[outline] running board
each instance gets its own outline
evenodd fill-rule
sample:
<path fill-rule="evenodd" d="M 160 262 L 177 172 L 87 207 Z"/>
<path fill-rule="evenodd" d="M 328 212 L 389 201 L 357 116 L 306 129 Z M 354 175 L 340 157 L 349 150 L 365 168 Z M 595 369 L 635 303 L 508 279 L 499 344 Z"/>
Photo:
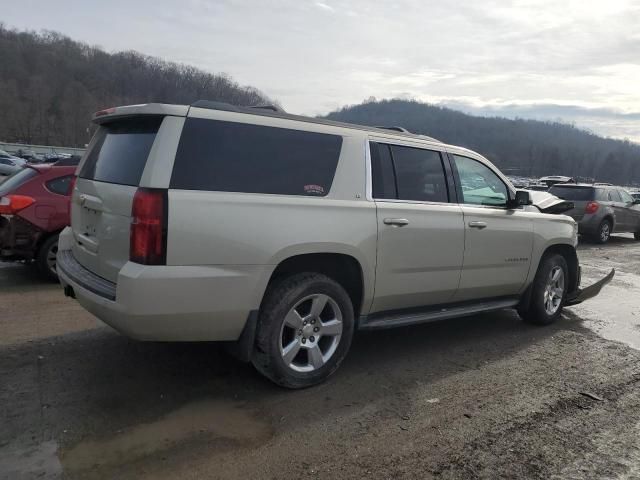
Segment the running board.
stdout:
<path fill-rule="evenodd" d="M 360 316 L 359 330 L 386 329 L 436 321 L 488 312 L 516 307 L 519 302 L 519 298 L 502 299 L 468 304 L 436 308 L 419 312 L 413 311 L 409 313 L 396 312 L 387 314 L 376 314 L 368 316 Z"/>

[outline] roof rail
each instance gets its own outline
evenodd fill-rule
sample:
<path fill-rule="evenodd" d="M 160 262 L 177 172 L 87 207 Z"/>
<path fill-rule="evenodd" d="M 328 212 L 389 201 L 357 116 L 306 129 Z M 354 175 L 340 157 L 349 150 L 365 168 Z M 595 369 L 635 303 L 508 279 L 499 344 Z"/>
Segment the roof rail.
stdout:
<path fill-rule="evenodd" d="M 406 128 L 399 126 L 375 126 L 374 128 L 384 129 L 387 130 L 391 130 L 400 132 L 405 133 L 411 133 Z"/>
<path fill-rule="evenodd" d="M 257 109 L 261 109 L 268 110 L 281 113 L 286 113 L 284 109 L 277 105 L 271 104 L 265 104 L 261 105 L 257 105 L 248 107 L 250 108 Z"/>
<path fill-rule="evenodd" d="M 210 109 L 237 112 L 245 112 L 249 109 L 257 109 L 271 111 L 277 113 L 287 113 L 282 108 L 276 105 L 269 104 L 250 106 L 238 106 L 227 103 L 214 101 L 203 100 L 199 100 L 191 104 L 191 107 Z"/>

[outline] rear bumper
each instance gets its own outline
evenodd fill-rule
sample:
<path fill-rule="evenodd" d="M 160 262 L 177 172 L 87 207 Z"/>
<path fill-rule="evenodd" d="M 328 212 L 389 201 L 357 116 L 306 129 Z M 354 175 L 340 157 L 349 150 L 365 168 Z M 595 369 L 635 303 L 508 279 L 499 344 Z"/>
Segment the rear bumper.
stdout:
<path fill-rule="evenodd" d="M 83 307 L 102 321 L 128 337 L 142 340 L 165 341 L 234 341 L 239 339 L 251 310 L 258 310 L 261 296 L 256 279 L 262 278 L 265 267 L 251 266 L 229 267 L 201 266 L 145 266 L 127 262 L 119 273 L 117 283 L 109 282 L 90 272 L 77 262 L 70 250 L 60 250 L 58 254 L 58 275 L 66 293 L 74 296 Z"/>

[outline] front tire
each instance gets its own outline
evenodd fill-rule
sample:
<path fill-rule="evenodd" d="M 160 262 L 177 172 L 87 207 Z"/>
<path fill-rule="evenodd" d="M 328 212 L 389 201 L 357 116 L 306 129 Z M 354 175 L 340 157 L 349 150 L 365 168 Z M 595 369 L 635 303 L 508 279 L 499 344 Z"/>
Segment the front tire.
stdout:
<path fill-rule="evenodd" d="M 635 240 L 639 240 L 640 242 L 640 232 L 635 232 L 634 235 Z"/>
<path fill-rule="evenodd" d="M 58 277 L 56 269 L 56 258 L 58 247 L 58 235 L 53 235 L 45 240 L 39 248 L 36 258 L 36 265 L 39 272 L 45 279 L 52 281 L 58 281 Z"/>
<path fill-rule="evenodd" d="M 561 314 L 566 297 L 569 280 L 567 263 L 564 257 L 558 254 L 553 254 L 544 257 L 541 261 L 532 286 L 530 301 L 528 308 L 520 313 L 525 322 L 538 325 L 548 325 L 556 321 Z"/>
<path fill-rule="evenodd" d="M 300 273 L 284 279 L 269 288 L 260 310 L 255 345 L 252 362 L 257 370 L 278 385 L 293 389 L 309 387 L 322 382 L 335 372 L 349 350 L 355 326 L 353 305 L 348 294 L 342 286 L 327 276 L 315 273 Z"/>

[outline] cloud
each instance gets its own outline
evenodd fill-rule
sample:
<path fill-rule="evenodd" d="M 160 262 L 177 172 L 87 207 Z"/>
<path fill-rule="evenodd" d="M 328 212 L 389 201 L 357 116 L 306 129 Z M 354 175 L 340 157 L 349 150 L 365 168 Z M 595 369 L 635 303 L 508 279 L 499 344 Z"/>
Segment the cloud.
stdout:
<path fill-rule="evenodd" d="M 640 0 L 514 0 L 510 3 L 499 0 L 444 2 L 437 0 L 395 0 L 391 2 L 372 2 L 368 0 L 187 0 L 154 0 L 95 2 L 68 0 L 65 10 L 46 0 L 24 0 L 7 4 L 3 9 L 3 20 L 7 25 L 32 29 L 54 29 L 78 39 L 113 50 L 134 50 L 189 64 L 214 72 L 226 72 L 242 84 L 253 85 L 281 102 L 285 109 L 294 113 L 319 114 L 373 96 L 380 98 L 401 97 L 468 102 L 467 108 L 499 108 L 505 114 L 559 116 L 595 131 L 618 137 L 640 138 L 640 123 L 635 118 L 601 113 L 606 111 L 632 115 L 640 110 L 640 55 Z M 537 107 L 522 110 L 521 105 L 575 106 L 583 111 L 542 111 Z"/>
<path fill-rule="evenodd" d="M 317 1 L 313 4 L 317 7 L 323 10 L 331 13 L 335 13 L 335 9 L 329 5 L 323 2 L 322 2 Z"/>

